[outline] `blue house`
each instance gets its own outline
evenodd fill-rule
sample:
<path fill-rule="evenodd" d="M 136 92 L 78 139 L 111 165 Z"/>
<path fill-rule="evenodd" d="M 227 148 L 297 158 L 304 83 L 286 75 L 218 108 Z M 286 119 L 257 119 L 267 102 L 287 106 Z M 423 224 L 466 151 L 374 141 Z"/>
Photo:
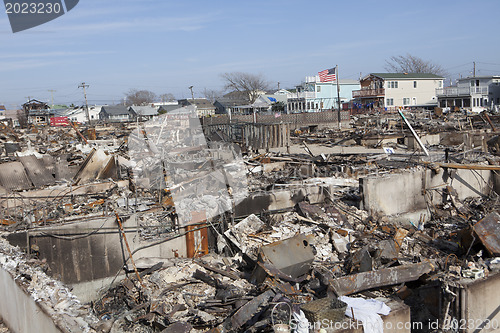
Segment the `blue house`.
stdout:
<path fill-rule="evenodd" d="M 292 93 L 288 96 L 288 102 L 287 107 L 289 112 L 317 112 L 325 110 L 338 109 L 337 81 L 324 82 L 320 82 L 319 76 L 311 76 L 306 78 L 302 84 L 296 87 L 296 92 Z M 340 79 L 338 84 L 340 93 L 340 99 L 341 103 L 347 102 L 351 100 L 352 92 L 361 88 L 360 83 L 356 80 L 344 80 Z"/>

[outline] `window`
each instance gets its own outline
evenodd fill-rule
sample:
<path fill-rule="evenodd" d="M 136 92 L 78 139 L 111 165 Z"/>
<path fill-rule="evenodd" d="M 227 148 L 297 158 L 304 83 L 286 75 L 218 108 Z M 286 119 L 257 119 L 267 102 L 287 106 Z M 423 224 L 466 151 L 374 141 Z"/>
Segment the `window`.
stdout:
<path fill-rule="evenodd" d="M 417 81 L 413 81 L 413 88 L 417 88 Z"/>
<path fill-rule="evenodd" d="M 316 90 L 318 93 L 321 92 L 321 86 L 317 86 L 316 89 Z"/>
<path fill-rule="evenodd" d="M 387 88 L 398 88 L 398 81 L 388 81 L 387 84 Z"/>
<path fill-rule="evenodd" d="M 441 81 L 439 81 L 438 84 L 438 88 L 442 88 L 442 86 L 443 82 Z"/>
<path fill-rule="evenodd" d="M 403 98 L 403 105 L 409 105 L 410 103 L 410 98 Z"/>
<path fill-rule="evenodd" d="M 394 104 L 394 100 L 393 98 L 390 98 L 386 99 L 386 102 L 387 106 L 393 106 Z"/>

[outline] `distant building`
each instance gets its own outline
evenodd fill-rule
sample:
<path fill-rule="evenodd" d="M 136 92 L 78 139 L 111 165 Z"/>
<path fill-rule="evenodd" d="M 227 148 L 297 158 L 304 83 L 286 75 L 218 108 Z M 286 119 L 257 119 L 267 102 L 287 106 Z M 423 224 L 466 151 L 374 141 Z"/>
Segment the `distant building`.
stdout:
<path fill-rule="evenodd" d="M 136 120 L 136 115 L 134 111 L 129 109 L 129 107 L 121 105 L 117 105 L 115 106 L 102 106 L 101 110 L 99 114 L 99 119 L 104 121 L 113 122 L 128 122 Z"/>
<path fill-rule="evenodd" d="M 66 116 L 73 122 L 82 123 L 82 124 L 87 123 L 87 118 L 85 106 L 75 107 L 70 109 L 66 109 L 61 115 Z M 95 105 L 93 106 L 89 106 L 89 116 L 91 121 L 99 120 L 99 115 L 101 111 L 102 105 Z"/>
<path fill-rule="evenodd" d="M 351 100 L 352 92 L 355 90 L 360 89 L 360 85 L 359 81 L 353 80 L 339 80 L 338 85 L 340 94 L 337 93 L 337 81 L 321 82 L 319 76 L 310 76 L 305 78 L 305 81 L 300 85 L 296 87 L 296 91 L 288 94 L 287 108 L 289 112 L 295 113 L 298 112 L 316 112 L 338 108 L 338 96 L 339 94 L 341 103 L 346 102 Z"/>
<path fill-rule="evenodd" d="M 353 91 L 352 96 L 356 103 L 363 108 L 377 108 L 396 109 L 402 107 L 421 107 L 428 108 L 437 106 L 438 102 L 436 95 L 436 89 L 443 87 L 443 77 L 434 74 L 426 73 L 372 73 L 361 79 L 361 89 Z"/>
<path fill-rule="evenodd" d="M 50 109 L 48 104 L 35 99 L 31 99 L 22 105 L 23 110 L 28 124 L 39 125 L 49 125 L 50 118 L 54 115 L 54 111 Z"/>
<path fill-rule="evenodd" d="M 183 107 L 184 106 L 189 106 L 191 105 L 196 107 L 197 113 L 199 117 L 201 117 L 210 116 L 215 114 L 216 108 L 208 99 L 203 98 L 199 98 L 197 99 L 184 99 L 178 100 L 179 106 Z"/>
<path fill-rule="evenodd" d="M 2 120 L 6 118 L 6 109 L 4 105 L 0 105 L 0 120 Z"/>
<path fill-rule="evenodd" d="M 158 107 L 148 106 L 136 106 L 134 105 L 129 107 L 129 110 L 136 114 L 140 121 L 148 120 L 158 115 Z"/>
<path fill-rule="evenodd" d="M 19 109 L 9 109 L 4 111 L 4 120 L 11 120 L 14 127 L 18 127 L 22 124 L 21 123 L 19 119 L 19 116 L 24 116 L 24 111 Z"/>
<path fill-rule="evenodd" d="M 469 110 L 475 112 L 480 112 L 487 109 L 499 111 L 500 107 L 500 76 L 484 76 L 480 77 L 469 77 L 458 80 L 456 86 L 442 88 L 438 88 L 436 92 L 440 107 L 457 107 Z"/>

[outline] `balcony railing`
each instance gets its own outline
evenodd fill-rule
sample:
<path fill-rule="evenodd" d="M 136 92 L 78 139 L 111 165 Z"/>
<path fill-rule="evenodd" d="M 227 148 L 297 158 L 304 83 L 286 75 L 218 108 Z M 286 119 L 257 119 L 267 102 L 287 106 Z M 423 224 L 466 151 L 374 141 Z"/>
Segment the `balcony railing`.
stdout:
<path fill-rule="evenodd" d="M 489 92 L 488 87 L 448 87 L 444 88 L 440 88 L 436 89 L 436 92 L 437 96 L 444 97 L 456 97 L 460 96 L 483 95 L 488 95 Z"/>
<path fill-rule="evenodd" d="M 383 88 L 377 88 L 375 89 L 366 89 L 356 90 L 352 92 L 353 98 L 371 97 L 382 96 L 386 95 L 385 94 L 385 89 Z"/>

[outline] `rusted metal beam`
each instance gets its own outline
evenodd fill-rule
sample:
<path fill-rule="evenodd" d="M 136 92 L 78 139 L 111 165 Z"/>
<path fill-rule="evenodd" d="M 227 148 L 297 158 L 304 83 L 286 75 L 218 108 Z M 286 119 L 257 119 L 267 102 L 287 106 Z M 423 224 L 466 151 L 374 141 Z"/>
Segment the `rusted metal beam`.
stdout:
<path fill-rule="evenodd" d="M 405 265 L 372 271 L 359 273 L 338 278 L 332 279 L 329 282 L 335 293 L 339 296 L 347 295 L 374 288 L 398 284 L 416 280 L 422 275 L 433 271 L 434 267 L 429 261 L 415 264 Z"/>
<path fill-rule="evenodd" d="M 256 314 L 260 306 L 265 305 L 269 299 L 275 295 L 275 294 L 272 290 L 268 290 L 254 298 L 241 307 L 232 317 L 230 320 L 231 324 L 233 330 L 237 330 L 243 326 L 247 322 Z"/>
<path fill-rule="evenodd" d="M 125 234 L 121 220 L 118 214 L 118 213 L 115 212 L 116 219 L 125 244 L 127 250 L 129 254 L 129 258 L 133 266 L 136 275 L 138 280 L 141 284 L 142 286 L 142 279 L 138 271 L 130 249 L 128 241 Z"/>

